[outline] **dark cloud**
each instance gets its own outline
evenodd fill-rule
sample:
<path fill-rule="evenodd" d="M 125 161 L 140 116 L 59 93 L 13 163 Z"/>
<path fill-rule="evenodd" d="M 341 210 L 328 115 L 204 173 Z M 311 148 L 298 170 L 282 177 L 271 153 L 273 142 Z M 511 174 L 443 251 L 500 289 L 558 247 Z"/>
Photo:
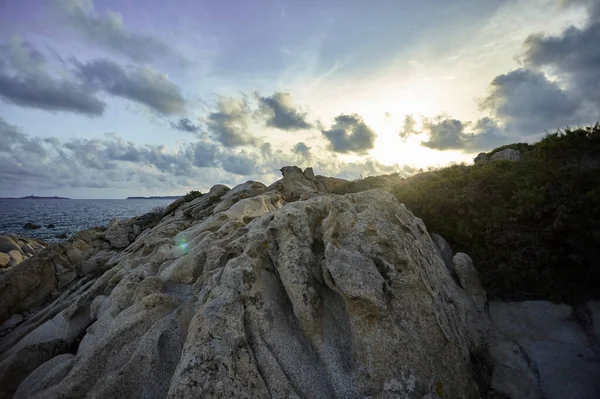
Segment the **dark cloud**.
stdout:
<path fill-rule="evenodd" d="M 403 127 L 399 134 L 402 139 L 405 140 L 407 138 L 412 135 L 418 134 L 421 132 L 416 131 L 415 126 L 416 128 L 416 122 L 413 116 L 409 114 L 410 115 L 406 115 L 403 123 Z"/>
<path fill-rule="evenodd" d="M 123 19 L 121 14 L 109 11 L 105 16 L 98 15 L 91 0 L 56 0 L 59 9 L 73 27 L 84 33 L 86 37 L 92 42 L 125 55 L 136 61 L 147 61 L 160 58 L 179 58 L 168 45 L 154 37 L 134 33 L 127 31 L 123 23 Z"/>
<path fill-rule="evenodd" d="M 36 155 L 37 156 L 45 156 L 46 152 L 43 145 L 43 140 L 39 138 L 31 138 L 25 134 L 16 126 L 10 124 L 0 117 L 0 152 L 5 152 L 7 153 L 16 152 L 20 149 L 23 149 Z"/>
<path fill-rule="evenodd" d="M 307 114 L 300 111 L 295 107 L 292 101 L 291 96 L 287 93 L 276 92 L 271 97 L 262 97 L 256 94 L 260 109 L 259 113 L 265 118 L 267 126 L 278 128 L 278 129 L 292 131 L 311 128 L 312 126 L 307 120 Z"/>
<path fill-rule="evenodd" d="M 374 131 L 364 123 L 363 119 L 359 115 L 355 114 L 348 115 L 342 114 L 334 118 L 335 122 L 329 130 L 322 130 L 322 134 L 327 138 L 330 143 L 329 147 L 331 151 L 342 153 L 352 153 L 363 154 L 373 148 L 376 135 Z"/>
<path fill-rule="evenodd" d="M 297 155 L 303 160 L 306 162 L 311 162 L 312 159 L 311 148 L 304 143 L 303 142 L 299 142 L 293 147 L 292 152 Z"/>
<path fill-rule="evenodd" d="M 163 114 L 176 114 L 185 112 L 185 101 L 178 86 L 169 81 L 166 76 L 151 68 L 132 66 L 125 68 L 107 59 L 97 59 L 84 64 L 74 61 L 80 76 L 90 86 L 107 92 L 111 94 L 132 100 L 143 104 Z"/>
<path fill-rule="evenodd" d="M 200 130 L 200 126 L 196 125 L 194 125 L 192 121 L 190 119 L 186 118 L 182 118 L 177 121 L 177 123 L 175 123 L 171 121 L 169 122 L 171 126 L 173 129 L 191 133 L 196 133 Z"/>
<path fill-rule="evenodd" d="M 546 129 L 551 129 L 578 121 L 578 112 L 581 106 L 579 99 L 573 97 L 555 82 L 549 81 L 543 73 L 524 69 L 518 69 L 498 76 L 491 82 L 488 96 L 484 98 L 481 104 L 482 109 L 489 110 L 493 116 L 500 120 L 505 124 L 508 131 L 520 135 L 529 135 L 542 133 Z"/>
<path fill-rule="evenodd" d="M 26 42 L 21 41 L 17 36 L 8 42 L 0 45 L 0 97 L 6 102 L 21 106 L 35 108 L 50 111 L 67 111 L 79 113 L 91 116 L 97 116 L 103 114 L 106 104 L 96 97 L 95 93 L 76 79 L 70 78 L 66 75 L 60 78 L 53 77 L 43 55 Z"/>
<path fill-rule="evenodd" d="M 442 150 L 451 149 L 462 149 L 464 146 L 463 142 L 465 125 L 461 121 L 454 119 L 445 119 L 435 123 L 429 122 L 424 123 L 424 130 L 428 132 L 430 136 L 428 141 L 421 142 L 423 145 L 429 148 Z"/>
<path fill-rule="evenodd" d="M 217 158 L 220 152 L 219 147 L 212 143 L 198 141 L 190 146 L 192 150 L 192 157 L 194 166 L 201 167 L 213 167 L 218 165 Z"/>
<path fill-rule="evenodd" d="M 529 36 L 524 44 L 524 50 L 521 56 L 521 60 L 529 69 L 547 70 L 562 81 L 571 97 L 577 98 L 585 109 L 583 114 L 590 117 L 585 122 L 591 122 L 600 116 L 600 58 L 600 1 L 589 2 L 590 22 L 581 28 L 571 26 L 557 36 L 546 36 L 539 34 Z"/>
<path fill-rule="evenodd" d="M 248 131 L 248 127 L 250 112 L 249 107 L 246 101 L 232 98 L 223 98 L 218 104 L 218 111 L 208 115 L 206 122 L 208 129 L 215 139 L 224 146 L 230 148 L 257 143 L 256 139 L 252 137 Z"/>
<path fill-rule="evenodd" d="M 439 117 L 433 121 L 426 120 L 423 126 L 423 131 L 429 134 L 429 139 L 422 142 L 422 145 L 429 148 L 439 150 L 461 150 L 467 152 L 472 152 L 492 149 L 506 143 L 510 140 L 504 133 L 495 120 L 487 117 L 479 120 L 474 123 L 461 121 L 449 118 Z"/>
<path fill-rule="evenodd" d="M 244 151 L 238 153 L 233 153 L 223 154 L 220 160 L 221 167 L 226 171 L 232 173 L 239 175 L 250 175 L 255 174 L 259 172 L 258 167 L 257 160 L 250 154 Z"/>

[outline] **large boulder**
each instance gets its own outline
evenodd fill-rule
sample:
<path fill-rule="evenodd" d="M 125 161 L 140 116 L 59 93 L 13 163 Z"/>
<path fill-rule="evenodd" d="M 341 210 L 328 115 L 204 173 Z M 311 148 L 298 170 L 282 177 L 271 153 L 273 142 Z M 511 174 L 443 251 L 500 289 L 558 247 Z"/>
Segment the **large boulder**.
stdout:
<path fill-rule="evenodd" d="M 482 293 L 473 282 L 478 278 L 467 255 L 459 257 L 461 287 L 448 272 L 421 220 L 413 215 L 390 194 L 381 190 L 345 195 L 318 195 L 306 200 L 285 204 L 283 194 L 261 188 L 229 205 L 223 185 L 175 210 L 107 263 L 108 269 L 102 276 L 64 294 L 51 309 L 68 304 L 60 313 L 46 311 L 34 324 L 28 320 L 14 329 L 0 345 L 1 370 L 15 370 L 4 392 L 18 398 L 109 397 L 181 398 L 192 397 L 298 398 L 302 397 L 379 398 L 480 398 L 471 370 L 470 352 L 480 347 L 487 319 L 479 304 Z M 317 193 L 304 179 L 300 184 L 288 186 L 291 200 Z M 39 352 L 40 356 L 22 357 L 23 351 Z M 230 198 L 249 188 L 233 188 Z"/>
<path fill-rule="evenodd" d="M 491 161 L 520 161 L 521 159 L 521 152 L 510 148 L 505 149 L 497 152 L 493 154 L 490 158 Z"/>
<path fill-rule="evenodd" d="M 114 248 L 126 248 L 130 243 L 129 236 L 129 232 L 126 226 L 120 223 L 119 223 L 118 219 L 113 219 L 109 224 L 107 229 L 104 234 L 105 237 L 110 243 Z"/>

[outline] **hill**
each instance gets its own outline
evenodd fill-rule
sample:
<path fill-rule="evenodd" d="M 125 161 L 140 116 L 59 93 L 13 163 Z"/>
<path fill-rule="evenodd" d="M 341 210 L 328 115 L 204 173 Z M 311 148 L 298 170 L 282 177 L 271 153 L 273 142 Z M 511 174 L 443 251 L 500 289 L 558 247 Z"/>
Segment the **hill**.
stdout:
<path fill-rule="evenodd" d="M 550 134 L 535 144 L 516 143 L 495 149 L 488 156 L 507 148 L 520 150 L 522 160 L 518 162 L 498 161 L 472 165 L 461 164 L 429 171 L 404 179 L 397 176 L 379 176 L 348 184 L 339 191 L 354 192 L 379 187 L 389 190 L 417 216 L 422 218 L 430 231 L 440 233 L 456 250 L 471 254 L 484 286 L 490 295 L 508 299 L 547 299 L 558 301 L 576 302 L 600 296 L 600 186 L 600 124 L 583 128 L 570 129 Z M 398 182 L 391 187 L 389 181 L 393 179 Z"/>
<path fill-rule="evenodd" d="M 31 196 L 22 197 L 16 198 L 18 197 L 10 197 L 0 198 L 1 199 L 25 199 L 30 200 L 28 199 L 37 200 L 56 199 L 66 200 L 70 200 L 70 198 L 54 196 L 50 197 L 46 197 L 36 196 L 31 195 Z"/>

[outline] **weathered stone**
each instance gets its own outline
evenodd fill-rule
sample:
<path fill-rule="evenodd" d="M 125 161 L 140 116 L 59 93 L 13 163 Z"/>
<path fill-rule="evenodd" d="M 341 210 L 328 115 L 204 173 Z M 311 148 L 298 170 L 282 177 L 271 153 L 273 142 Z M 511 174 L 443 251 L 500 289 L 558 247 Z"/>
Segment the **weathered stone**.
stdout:
<path fill-rule="evenodd" d="M 67 258 L 73 266 L 74 265 L 80 265 L 86 258 L 86 257 L 79 249 L 74 246 L 70 246 L 66 251 L 66 254 Z"/>
<path fill-rule="evenodd" d="M 30 259 L 20 264 L 19 267 L 9 269 L 4 273 L 0 275 L 0 292 L 2 296 L 0 303 L 0 323 L 6 321 L 13 313 L 21 313 L 32 306 L 43 303 L 48 296 L 57 286 L 57 281 L 53 262 L 49 257 L 43 256 L 39 256 Z"/>
<path fill-rule="evenodd" d="M 21 248 L 20 247 L 17 243 L 12 240 L 7 238 L 6 240 L 0 241 L 0 252 L 8 253 L 8 252 L 12 250 L 16 250 L 22 252 Z"/>
<path fill-rule="evenodd" d="M 11 258 L 8 254 L 1 252 L 0 253 L 0 268 L 4 268 L 7 267 L 9 262 L 10 262 Z"/>
<path fill-rule="evenodd" d="M 280 169 L 283 176 L 282 183 L 284 190 L 284 194 L 287 201 L 295 201 L 301 199 L 306 199 L 320 192 L 315 181 L 308 178 L 304 175 L 301 169 L 295 166 L 286 166 Z"/>
<path fill-rule="evenodd" d="M 0 327 L 0 331 L 4 331 L 5 330 L 14 328 L 17 325 L 24 320 L 23 316 L 19 314 L 14 314 L 11 318 L 4 322 Z"/>
<path fill-rule="evenodd" d="M 553 304 L 545 301 L 533 301 L 508 303 L 493 301 L 489 305 L 491 325 L 491 332 L 488 345 L 493 362 L 492 388 L 512 399 L 531 398 L 565 399 L 572 398 L 590 399 L 597 398 L 600 391 L 600 361 L 596 350 L 587 333 L 589 326 L 582 326 L 570 306 Z"/>
<path fill-rule="evenodd" d="M 26 254 L 33 255 L 35 254 L 35 250 L 32 246 L 32 245 L 28 243 L 21 246 L 22 251 Z"/>
<path fill-rule="evenodd" d="M 95 272 L 99 269 L 103 268 L 110 259 L 114 256 L 115 252 L 109 251 L 104 251 L 104 250 L 97 253 L 88 259 L 81 263 L 81 271 L 83 275 L 87 275 L 91 273 Z"/>
<path fill-rule="evenodd" d="M 453 266 L 452 261 L 454 253 L 450 245 L 441 235 L 432 232 L 431 237 L 436 246 L 439 255 L 444 262 L 444 263 L 451 273 L 453 273 Z"/>
<path fill-rule="evenodd" d="M 110 261 L 117 265 L 98 278 L 108 282 L 101 294 L 83 291 L 73 295 L 80 300 L 81 322 L 74 323 L 74 318 L 51 319 L 70 334 L 49 333 L 48 327 L 24 340 L 61 339 L 68 343 L 85 322 L 93 324 L 85 330 L 76 357 L 42 364 L 19 388 L 18 394 L 50 398 L 78 396 L 101 397 L 367 397 L 435 397 L 442 388 L 445 397 L 476 398 L 480 395 L 471 375 L 469 351 L 478 345 L 480 332 L 472 327 L 478 310 L 472 297 L 454 282 L 420 219 L 416 218 L 389 193 L 377 190 L 343 196 L 323 195 L 286 205 L 280 192 L 263 192 L 217 208 L 214 204 L 237 196 L 205 196 L 183 205 Z"/>
<path fill-rule="evenodd" d="M 521 160 L 521 155 L 520 151 L 509 148 L 504 149 L 493 154 L 490 158 L 491 161 L 504 161 L 502 160 L 511 161 L 517 161 L 517 162 Z"/>
<path fill-rule="evenodd" d="M 132 231 L 135 236 L 138 236 L 141 232 L 141 228 L 138 224 L 134 224 L 132 228 Z"/>
<path fill-rule="evenodd" d="M 129 234 L 126 228 L 120 225 L 113 219 L 110 224 L 104 235 L 107 240 L 110 241 L 111 245 L 116 248 L 126 248 L 130 243 L 128 235 Z"/>
<path fill-rule="evenodd" d="M 485 153 L 479 153 L 475 159 L 474 158 L 474 163 L 477 164 L 481 164 L 489 162 L 489 158 L 487 154 Z"/>
<path fill-rule="evenodd" d="M 15 250 L 12 250 L 7 253 L 12 259 L 13 259 L 19 263 L 23 261 L 23 253 L 19 251 Z"/>

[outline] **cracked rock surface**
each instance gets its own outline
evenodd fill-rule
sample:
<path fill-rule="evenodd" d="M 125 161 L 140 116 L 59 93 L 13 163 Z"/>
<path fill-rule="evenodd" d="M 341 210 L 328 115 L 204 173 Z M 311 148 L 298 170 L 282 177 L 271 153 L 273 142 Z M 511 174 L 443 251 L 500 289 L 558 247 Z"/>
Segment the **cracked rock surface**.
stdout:
<path fill-rule="evenodd" d="M 123 250 L 113 251 L 100 269 L 71 281 L 56 299 L 13 329 L 0 343 L 0 389 L 5 397 L 26 398 L 239 398 L 441 398 L 480 398 L 479 390 L 473 378 L 469 353 L 483 345 L 487 331 L 486 299 L 472 263 L 466 254 L 455 254 L 457 281 L 451 275 L 423 223 L 383 189 L 343 195 L 328 194 L 328 189 L 296 179 L 288 169 L 278 191 L 256 182 L 247 182 L 231 190 L 219 184 L 203 196 L 172 209 L 155 228 L 145 230 Z M 73 259 L 69 258 L 74 270 L 82 270 Z"/>

